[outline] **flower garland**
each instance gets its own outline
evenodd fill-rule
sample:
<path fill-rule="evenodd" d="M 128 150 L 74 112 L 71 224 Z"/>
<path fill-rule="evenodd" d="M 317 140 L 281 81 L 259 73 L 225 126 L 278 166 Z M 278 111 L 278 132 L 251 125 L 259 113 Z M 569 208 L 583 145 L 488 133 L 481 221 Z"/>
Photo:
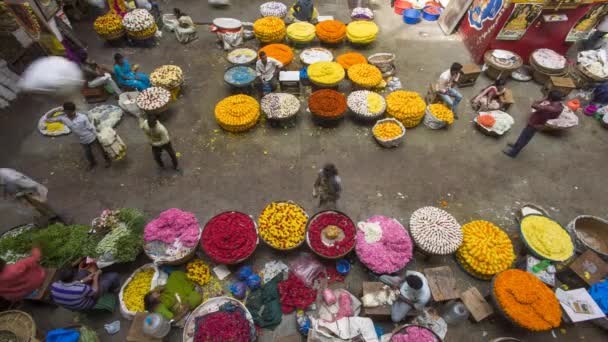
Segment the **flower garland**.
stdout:
<path fill-rule="evenodd" d="M 349 41 L 356 44 L 368 44 L 374 41 L 379 31 L 378 26 L 374 22 L 370 21 L 353 21 L 347 25 L 346 30 L 346 35 Z"/>
<path fill-rule="evenodd" d="M 376 86 L 382 82 L 382 74 L 379 69 L 375 66 L 370 64 L 358 64 L 350 66 L 347 71 L 349 79 L 355 84 L 363 87 L 370 88 Z"/>
<path fill-rule="evenodd" d="M 188 279 L 196 283 L 201 286 L 206 285 L 210 280 L 211 276 L 209 266 L 205 264 L 201 259 L 195 259 L 187 263 L 186 270 L 186 274 Z"/>
<path fill-rule="evenodd" d="M 122 23 L 126 29 L 129 36 L 136 38 L 146 38 L 152 36 L 156 32 L 157 28 L 154 18 L 150 12 L 145 9 L 136 9 L 127 13 L 122 19 Z"/>
<path fill-rule="evenodd" d="M 155 272 L 153 268 L 146 269 L 148 270 L 138 272 L 125 287 L 123 294 L 123 300 L 126 307 L 129 311 L 136 312 L 145 312 L 144 301 L 144 297 L 151 289 L 152 280 Z"/>
<path fill-rule="evenodd" d="M 214 217 L 206 224 L 201 237 L 201 246 L 204 252 L 214 261 L 218 263 L 230 264 L 245 259 L 253 253 L 256 247 L 257 241 L 257 233 L 254 222 L 248 215 L 238 212 L 225 212 Z"/>
<path fill-rule="evenodd" d="M 311 219 L 308 225 L 308 229 L 307 236 L 309 245 L 314 252 L 322 256 L 333 258 L 340 257 L 348 253 L 355 246 L 355 227 L 353 222 L 346 216 L 340 213 L 331 211 L 326 211 L 318 214 Z"/>
<path fill-rule="evenodd" d="M 435 336 L 433 332 L 428 329 L 416 326 L 410 326 L 405 329 L 405 332 L 402 330 L 398 333 L 392 336 L 390 340 L 392 342 L 437 342 L 437 338 Z"/>
<path fill-rule="evenodd" d="M 335 62 L 318 62 L 312 64 L 308 67 L 307 72 L 309 79 L 313 82 L 321 85 L 332 86 L 336 85 L 345 78 L 345 72 L 343 67 L 339 64 Z"/>
<path fill-rule="evenodd" d="M 250 323 L 246 318 L 244 313 L 241 308 L 234 310 L 227 309 L 209 313 L 197 319 L 196 324 L 196 332 L 194 338 L 194 342 L 213 342 L 218 341 L 241 342 L 247 342 L 251 341 Z"/>
<path fill-rule="evenodd" d="M 279 18 L 273 16 L 269 16 L 258 19 L 254 23 L 253 28 L 255 36 L 263 43 L 267 43 L 280 41 L 284 39 L 286 32 L 285 23 Z"/>
<path fill-rule="evenodd" d="M 340 55 L 336 58 L 336 62 L 343 66 L 346 69 L 353 65 L 360 64 L 366 64 L 368 63 L 367 58 L 363 55 L 359 53 L 353 52 L 349 52 Z"/>
<path fill-rule="evenodd" d="M 570 258 L 574 253 L 574 246 L 568 233 L 556 222 L 544 216 L 534 215 L 528 215 L 522 219 L 520 225 L 523 238 L 531 249 L 542 257 L 555 261 L 564 261 Z"/>
<path fill-rule="evenodd" d="M 562 314 L 559 303 L 554 293 L 540 280 L 530 273 L 516 269 L 511 269 L 500 273 L 495 277 L 493 292 L 496 298 L 497 303 L 509 318 L 522 327 L 534 331 L 544 331 L 559 327 Z"/>
<path fill-rule="evenodd" d="M 415 243 L 425 252 L 434 254 L 443 255 L 452 254 L 461 246 L 463 239 L 463 234 L 461 226 L 453 216 L 446 211 L 435 207 L 424 207 L 415 211 L 410 218 L 410 232 Z"/>
<path fill-rule="evenodd" d="M 315 26 L 307 22 L 297 22 L 288 26 L 286 30 L 287 37 L 292 41 L 296 43 L 307 43 L 312 41 L 316 36 L 315 30 Z"/>
<path fill-rule="evenodd" d="M 346 111 L 347 107 L 346 97 L 343 94 L 331 89 L 324 89 L 315 91 L 311 94 L 308 100 L 308 106 L 310 111 L 316 115 L 327 118 L 336 118 L 342 115 Z"/>
<path fill-rule="evenodd" d="M 342 41 L 346 35 L 346 25 L 340 21 L 334 20 L 327 20 L 321 22 L 316 25 L 316 34 L 320 41 L 331 44 L 338 43 Z"/>
<path fill-rule="evenodd" d="M 125 29 L 122 23 L 122 17 L 114 12 L 108 12 L 107 14 L 97 17 L 94 22 L 94 29 L 98 35 L 104 38 L 109 37 L 111 38 L 119 35 L 123 33 Z"/>
<path fill-rule="evenodd" d="M 409 91 L 398 90 L 393 92 L 386 96 L 387 110 L 387 115 L 401 121 L 406 128 L 411 128 L 417 126 L 421 121 L 425 115 L 426 103 L 418 93 Z"/>
<path fill-rule="evenodd" d="M 384 98 L 380 95 L 374 92 L 363 90 L 359 91 L 355 91 L 350 94 L 347 99 L 347 104 L 349 109 L 355 113 L 368 118 L 376 117 L 383 114 L 386 108 L 386 102 Z"/>
<path fill-rule="evenodd" d="M 275 59 L 282 63 L 285 66 L 289 65 L 293 61 L 294 55 L 292 49 L 288 46 L 284 44 L 280 44 L 270 44 L 263 47 L 258 51 L 258 56 L 260 52 L 266 52 L 267 56 Z"/>
<path fill-rule="evenodd" d="M 450 125 L 451 124 L 453 124 L 454 120 L 454 114 L 445 104 L 441 103 L 436 103 L 438 104 L 431 104 L 428 108 L 432 115 L 439 120 L 443 121 Z"/>
<path fill-rule="evenodd" d="M 396 272 L 406 266 L 412 258 L 413 254 L 413 244 L 411 239 L 405 228 L 395 219 L 379 215 L 375 215 L 359 225 L 357 233 L 356 253 L 361 262 L 373 272 L 379 274 L 388 274 Z"/>
<path fill-rule="evenodd" d="M 259 234 L 262 239 L 271 246 L 278 249 L 285 250 L 296 247 L 302 243 L 305 237 L 306 223 L 308 219 L 307 215 L 301 207 L 295 204 L 283 202 L 273 202 L 267 206 L 260 215 L 258 220 L 259 226 Z"/>
<path fill-rule="evenodd" d="M 225 130 L 231 132 L 244 132 L 255 126 L 260 116 L 260 107 L 257 101 L 253 97 L 246 95 L 233 95 L 222 100 L 215 106 L 215 117 L 219 125 Z"/>
<path fill-rule="evenodd" d="M 290 272 L 287 280 L 278 283 L 278 287 L 280 298 L 281 310 L 284 314 L 288 314 L 292 312 L 296 309 L 306 309 L 316 301 L 317 294 L 317 290 L 308 288 L 294 273 Z"/>
<path fill-rule="evenodd" d="M 166 89 L 173 89 L 179 86 L 183 83 L 183 73 L 182 69 L 178 66 L 174 65 L 163 65 L 153 71 L 150 75 L 150 80 L 152 85 L 162 87 Z"/>

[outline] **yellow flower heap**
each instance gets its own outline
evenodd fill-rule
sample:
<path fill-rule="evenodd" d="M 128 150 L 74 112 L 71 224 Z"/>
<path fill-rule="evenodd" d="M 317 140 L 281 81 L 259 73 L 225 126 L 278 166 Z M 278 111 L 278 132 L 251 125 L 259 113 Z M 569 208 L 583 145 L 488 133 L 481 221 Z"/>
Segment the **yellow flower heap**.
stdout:
<path fill-rule="evenodd" d="M 376 124 L 373 128 L 373 132 L 374 136 L 382 140 L 391 140 L 396 138 L 402 135 L 403 131 L 402 127 L 398 123 L 398 122 L 393 119 L 389 119 Z"/>
<path fill-rule="evenodd" d="M 376 86 L 382 82 L 382 74 L 378 68 L 373 65 L 369 64 L 356 64 L 348 67 L 348 75 L 351 81 L 356 84 L 363 87 L 370 88 Z"/>
<path fill-rule="evenodd" d="M 122 17 L 114 12 L 108 12 L 107 14 L 98 17 L 94 22 L 94 29 L 98 35 L 104 38 L 113 38 L 121 36 L 124 32 L 124 27 L 122 23 Z"/>
<path fill-rule="evenodd" d="M 520 226 L 523 237 L 530 248 L 544 258 L 554 261 L 564 261 L 570 258 L 574 252 L 574 247 L 571 239 L 568 233 L 556 222 L 544 216 L 536 215 L 528 215 L 522 219 Z"/>
<path fill-rule="evenodd" d="M 194 259 L 187 264 L 186 268 L 186 272 L 187 278 L 193 281 L 202 286 L 208 283 L 211 277 L 209 267 L 202 260 L 198 259 Z"/>
<path fill-rule="evenodd" d="M 331 86 L 336 85 L 345 78 L 345 72 L 343 67 L 339 64 L 335 62 L 317 62 L 309 66 L 307 70 L 308 76 L 311 81 L 317 84 Z"/>
<path fill-rule="evenodd" d="M 379 30 L 378 26 L 374 22 L 370 21 L 353 21 L 347 25 L 346 31 L 346 35 L 349 41 L 356 44 L 367 44 L 371 43 L 375 40 Z"/>
<path fill-rule="evenodd" d="M 150 80 L 153 86 L 162 87 L 166 89 L 173 89 L 182 84 L 183 80 L 183 74 L 182 70 L 179 66 L 173 65 L 164 65 L 154 70 L 150 75 Z"/>
<path fill-rule="evenodd" d="M 298 22 L 292 24 L 288 26 L 286 32 L 288 38 L 294 42 L 299 43 L 307 43 L 312 41 L 316 37 L 316 33 L 315 26 L 307 22 Z"/>
<path fill-rule="evenodd" d="M 478 277 L 484 279 L 488 279 L 500 272 L 510 268 L 515 258 L 512 242 L 504 231 L 490 222 L 482 220 L 476 220 L 468 223 L 462 226 L 463 236 L 463 242 L 456 254 L 456 258 L 465 270 Z"/>
<path fill-rule="evenodd" d="M 253 26 L 254 34 L 261 42 L 266 43 L 282 41 L 286 34 L 285 24 L 282 19 L 272 16 L 264 17 L 256 20 Z"/>
<path fill-rule="evenodd" d="M 123 293 L 123 300 L 126 307 L 129 311 L 136 312 L 145 312 L 144 301 L 144 297 L 151 289 L 151 285 L 155 270 L 151 268 L 146 270 L 138 272 L 131 280 L 126 287 Z"/>
<path fill-rule="evenodd" d="M 258 220 L 260 237 L 271 246 L 277 249 L 285 250 L 294 248 L 302 243 L 305 237 L 305 230 L 308 217 L 301 207 L 295 204 L 282 202 L 273 202 L 266 207 L 260 215 Z"/>
<path fill-rule="evenodd" d="M 429 107 L 430 112 L 434 115 L 433 116 L 442 121 L 447 122 L 447 124 L 452 124 L 454 121 L 454 114 L 445 104 L 439 103 L 437 104 L 431 104 Z"/>
<path fill-rule="evenodd" d="M 367 103 L 369 112 L 373 113 L 377 113 L 381 111 L 385 106 L 385 102 L 384 98 L 380 95 L 376 93 L 372 92 L 370 92 L 369 94 L 368 92 Z"/>
<path fill-rule="evenodd" d="M 219 125 L 224 129 L 231 132 L 243 132 L 255 126 L 260 116 L 260 107 L 257 101 L 253 97 L 245 95 L 233 95 L 222 100 L 215 106 L 215 117 Z"/>
<path fill-rule="evenodd" d="M 417 126 L 423 118 L 425 113 L 426 104 L 420 95 L 415 92 L 399 90 L 391 93 L 386 97 L 387 111 L 388 116 L 393 117 L 400 121 L 406 128 L 411 128 Z"/>

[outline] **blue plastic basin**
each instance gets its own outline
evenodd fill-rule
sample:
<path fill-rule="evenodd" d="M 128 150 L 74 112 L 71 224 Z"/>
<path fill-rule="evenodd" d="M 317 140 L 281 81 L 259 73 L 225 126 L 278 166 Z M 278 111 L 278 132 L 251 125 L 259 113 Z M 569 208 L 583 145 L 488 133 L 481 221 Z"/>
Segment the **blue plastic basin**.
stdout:
<path fill-rule="evenodd" d="M 403 19 L 404 23 L 409 24 L 417 24 L 420 20 L 421 19 L 421 15 L 420 11 L 413 9 L 408 9 L 403 11 Z"/>

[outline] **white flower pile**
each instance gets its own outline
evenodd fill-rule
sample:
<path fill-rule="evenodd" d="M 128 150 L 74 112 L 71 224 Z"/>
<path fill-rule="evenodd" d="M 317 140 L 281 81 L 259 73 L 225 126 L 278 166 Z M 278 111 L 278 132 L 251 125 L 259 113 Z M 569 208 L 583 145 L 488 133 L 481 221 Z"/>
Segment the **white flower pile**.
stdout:
<path fill-rule="evenodd" d="M 439 255 L 445 255 L 454 253 L 459 248 L 463 241 L 463 235 L 461 227 L 454 217 L 444 210 L 434 207 L 424 207 L 415 211 L 410 218 L 410 232 L 415 244 L 424 251 L 428 253 Z"/>
<path fill-rule="evenodd" d="M 333 55 L 331 51 L 323 48 L 310 48 L 305 50 L 300 54 L 300 58 L 303 63 L 310 65 L 319 62 L 329 62 L 333 61 Z"/>
<path fill-rule="evenodd" d="M 277 17 L 282 18 L 287 14 L 287 6 L 284 4 L 279 2 L 273 1 L 271 2 L 267 2 L 260 5 L 260 12 L 262 16 L 262 17 L 273 16 Z"/>
<path fill-rule="evenodd" d="M 150 111 L 157 110 L 167 105 L 171 99 L 171 95 L 169 91 L 163 88 L 159 87 L 151 87 L 139 93 L 138 97 L 136 99 L 136 103 L 139 108 L 146 111 Z"/>
<path fill-rule="evenodd" d="M 361 90 L 353 92 L 348 96 L 347 101 L 348 108 L 355 113 L 367 117 L 375 117 L 383 114 L 386 109 L 386 102 L 384 98 L 380 95 L 374 92 L 369 91 L 365 90 Z M 371 96 L 375 101 L 379 101 L 383 104 L 379 111 L 373 112 L 370 111 L 368 99 Z"/>
<path fill-rule="evenodd" d="M 135 10 L 128 12 L 123 19 L 123 25 L 127 31 L 135 32 L 142 31 L 148 29 L 155 24 L 154 17 L 147 10 L 143 9 L 135 9 Z"/>
<path fill-rule="evenodd" d="M 566 68 L 566 59 L 565 57 L 550 49 L 543 48 L 541 49 L 535 50 L 532 54 L 533 59 L 537 64 L 541 66 L 549 69 L 560 70 Z"/>
<path fill-rule="evenodd" d="M 364 7 L 358 7 L 354 8 L 351 14 L 351 18 L 358 19 L 356 18 L 364 19 L 368 19 L 370 20 L 374 18 L 374 16 L 373 12 L 370 8 Z"/>
<path fill-rule="evenodd" d="M 296 115 L 300 109 L 300 102 L 297 97 L 291 94 L 283 93 L 271 93 L 264 96 L 261 100 L 261 109 L 269 119 L 284 119 Z"/>

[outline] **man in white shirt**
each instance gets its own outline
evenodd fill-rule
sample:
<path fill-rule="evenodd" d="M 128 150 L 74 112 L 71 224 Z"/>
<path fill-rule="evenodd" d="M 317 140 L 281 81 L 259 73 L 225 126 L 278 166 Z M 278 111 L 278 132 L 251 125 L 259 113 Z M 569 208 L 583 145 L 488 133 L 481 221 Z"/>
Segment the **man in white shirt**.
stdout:
<path fill-rule="evenodd" d="M 450 107 L 456 119 L 458 119 L 458 116 L 456 112 L 456 108 L 463 98 L 462 94 L 456 90 L 457 85 L 463 66 L 459 63 L 453 63 L 449 70 L 444 71 L 440 76 L 437 84 L 438 94 L 439 96 L 446 105 Z"/>
<path fill-rule="evenodd" d="M 96 146 L 101 152 L 105 161 L 105 168 L 109 167 L 111 164 L 111 160 L 97 139 L 96 129 L 85 114 L 77 113 L 76 110 L 75 104 L 71 102 L 67 102 L 63 104 L 64 114 L 53 118 L 51 112 L 47 117 L 47 121 L 52 122 L 61 122 L 68 127 L 78 138 L 80 143 L 83 147 L 85 152 L 85 156 L 89 163 L 88 170 L 90 170 L 96 166 L 96 162 L 91 147 Z"/>
<path fill-rule="evenodd" d="M 276 80 L 276 76 L 281 68 L 283 67 L 283 64 L 277 60 L 271 57 L 268 57 L 264 51 L 260 52 L 258 61 L 256 63 L 256 74 L 260 81 L 263 87 L 266 85 L 270 85 L 271 89 L 275 90 L 277 81 Z"/>
<path fill-rule="evenodd" d="M 405 280 L 400 288 L 400 296 L 398 300 L 392 304 L 391 319 L 396 323 L 402 321 L 413 308 L 420 313 L 430 300 L 431 294 L 427 280 L 422 273 L 414 271 L 407 271 Z"/>
<path fill-rule="evenodd" d="M 140 127 L 145 133 L 148 140 L 151 145 L 154 158 L 160 168 L 164 168 L 164 164 L 162 160 L 162 151 L 164 150 L 168 153 L 173 165 L 174 170 L 180 171 L 176 154 L 172 146 L 167 129 L 160 123 L 155 115 L 149 115 L 147 120 L 140 119 Z"/>

